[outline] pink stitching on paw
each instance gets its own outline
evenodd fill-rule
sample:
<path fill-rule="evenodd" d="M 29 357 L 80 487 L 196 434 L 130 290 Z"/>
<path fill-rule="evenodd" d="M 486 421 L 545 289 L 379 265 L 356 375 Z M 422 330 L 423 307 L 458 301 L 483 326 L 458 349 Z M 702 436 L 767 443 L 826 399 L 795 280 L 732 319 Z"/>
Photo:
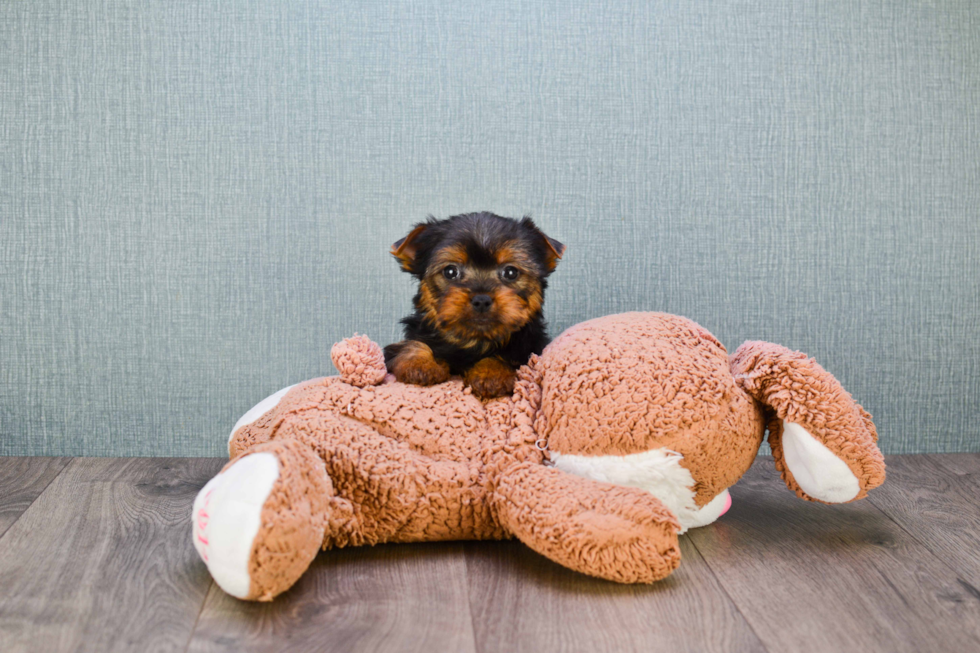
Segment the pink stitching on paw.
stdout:
<path fill-rule="evenodd" d="M 207 492 L 204 498 L 202 507 L 198 511 L 196 518 L 196 523 L 197 529 L 195 534 L 198 541 L 206 547 L 209 545 L 209 542 L 203 531 L 205 530 L 209 521 L 209 514 L 207 511 L 213 489 Z M 208 554 L 206 548 L 202 552 L 202 558 L 208 563 Z"/>

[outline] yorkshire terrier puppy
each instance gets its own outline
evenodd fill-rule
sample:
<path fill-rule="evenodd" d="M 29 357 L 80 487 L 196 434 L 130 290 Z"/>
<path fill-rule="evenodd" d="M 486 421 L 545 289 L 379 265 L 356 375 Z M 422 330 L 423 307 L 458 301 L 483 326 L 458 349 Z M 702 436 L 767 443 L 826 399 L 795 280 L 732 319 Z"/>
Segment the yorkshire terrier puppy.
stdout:
<path fill-rule="evenodd" d="M 420 385 L 442 383 L 457 373 L 480 399 L 512 393 L 517 368 L 526 363 L 532 354 L 540 354 L 548 340 L 542 309 L 547 277 L 554 271 L 566 247 L 542 233 L 528 216 L 519 221 L 484 212 L 459 215 L 417 224 L 407 236 L 393 244 L 391 251 L 404 270 L 418 279 L 420 286 L 413 300 L 415 312 L 403 319 L 405 340 L 385 347 L 386 368 L 400 381 Z"/>

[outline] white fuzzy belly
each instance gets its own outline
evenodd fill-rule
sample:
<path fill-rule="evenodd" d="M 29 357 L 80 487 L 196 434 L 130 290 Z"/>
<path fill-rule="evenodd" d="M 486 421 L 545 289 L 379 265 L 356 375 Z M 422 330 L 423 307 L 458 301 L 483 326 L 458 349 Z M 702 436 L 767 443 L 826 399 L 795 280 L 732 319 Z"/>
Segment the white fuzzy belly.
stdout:
<path fill-rule="evenodd" d="M 680 534 L 691 528 L 712 524 L 728 507 L 728 490 L 722 491 L 707 504 L 700 508 L 695 504 L 694 480 L 690 472 L 680 464 L 683 455 L 665 448 L 661 448 L 622 456 L 586 456 L 549 452 L 550 458 L 555 467 L 567 473 L 599 481 L 646 490 L 655 496 L 676 516 L 681 525 Z"/>

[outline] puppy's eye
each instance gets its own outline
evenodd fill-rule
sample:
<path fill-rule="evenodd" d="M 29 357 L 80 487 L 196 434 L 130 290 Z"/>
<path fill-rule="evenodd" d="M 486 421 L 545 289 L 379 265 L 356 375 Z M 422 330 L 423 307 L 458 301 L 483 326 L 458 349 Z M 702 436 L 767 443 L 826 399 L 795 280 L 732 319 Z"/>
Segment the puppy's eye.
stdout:
<path fill-rule="evenodd" d="M 459 268 L 454 265 L 448 265 L 443 269 L 442 273 L 445 278 L 449 280 L 455 280 L 459 278 L 460 274 Z"/>
<path fill-rule="evenodd" d="M 520 271 L 516 267 L 508 265 L 509 266 L 504 267 L 501 273 L 502 278 L 507 281 L 513 281 L 517 279 L 520 275 Z"/>

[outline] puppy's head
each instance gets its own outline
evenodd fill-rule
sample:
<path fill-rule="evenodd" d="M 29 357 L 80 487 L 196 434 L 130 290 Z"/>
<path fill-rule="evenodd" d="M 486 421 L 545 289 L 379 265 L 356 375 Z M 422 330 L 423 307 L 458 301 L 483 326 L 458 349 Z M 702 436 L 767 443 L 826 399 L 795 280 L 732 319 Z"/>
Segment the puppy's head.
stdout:
<path fill-rule="evenodd" d="M 402 268 L 421 281 L 415 307 L 451 342 L 461 347 L 471 347 L 488 342 L 503 343 L 541 312 L 547 277 L 553 272 L 565 249 L 564 245 L 541 232 L 530 218 L 515 220 L 488 213 L 471 213 L 418 224 L 406 237 L 396 242 L 390 251 L 400 261 Z"/>

